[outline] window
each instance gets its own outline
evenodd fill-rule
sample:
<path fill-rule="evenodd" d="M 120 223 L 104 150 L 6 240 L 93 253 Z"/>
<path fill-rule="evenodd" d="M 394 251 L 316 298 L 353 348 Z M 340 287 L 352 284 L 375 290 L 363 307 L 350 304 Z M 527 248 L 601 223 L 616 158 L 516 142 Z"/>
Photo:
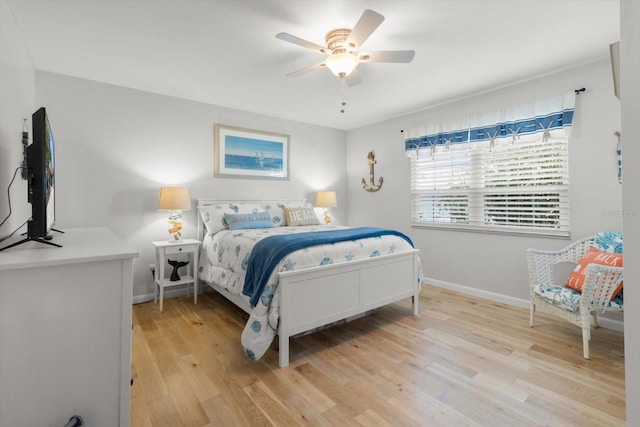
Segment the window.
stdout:
<path fill-rule="evenodd" d="M 454 144 L 441 132 L 408 139 L 404 143 L 411 162 L 412 225 L 425 226 L 491 232 L 540 234 L 562 236 L 569 236 L 569 204 L 568 137 L 564 129 L 571 124 L 573 108 L 530 119 L 496 123 L 470 128 Z M 521 134 L 514 129 L 524 130 Z M 439 124 L 440 130 L 446 126 Z"/>

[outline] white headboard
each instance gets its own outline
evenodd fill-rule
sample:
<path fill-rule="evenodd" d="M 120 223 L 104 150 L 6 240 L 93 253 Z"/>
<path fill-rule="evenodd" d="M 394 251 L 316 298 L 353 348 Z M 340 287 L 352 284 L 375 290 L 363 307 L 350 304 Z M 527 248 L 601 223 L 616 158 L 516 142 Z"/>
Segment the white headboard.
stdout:
<path fill-rule="evenodd" d="M 197 238 L 200 240 L 204 239 L 205 229 L 200 212 L 200 207 L 218 204 L 222 204 L 225 205 L 238 203 L 259 204 L 274 204 L 281 203 L 286 205 L 291 204 L 307 203 L 306 199 L 265 199 L 261 200 L 253 199 L 219 199 L 199 198 L 197 201 Z"/>

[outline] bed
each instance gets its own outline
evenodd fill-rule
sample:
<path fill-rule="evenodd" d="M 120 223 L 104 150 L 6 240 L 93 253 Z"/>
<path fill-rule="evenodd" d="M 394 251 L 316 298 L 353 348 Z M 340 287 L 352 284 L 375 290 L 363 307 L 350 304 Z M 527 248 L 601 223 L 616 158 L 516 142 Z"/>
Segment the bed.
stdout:
<path fill-rule="evenodd" d="M 354 228 L 320 224 L 317 215 L 310 215 L 314 208 L 303 200 L 265 200 L 259 201 L 198 199 L 198 237 L 203 241 L 198 274 L 199 281 L 215 290 L 249 314 L 249 319 L 242 333 L 241 339 L 246 355 L 255 362 L 267 351 L 276 334 L 279 338 L 279 367 L 289 365 L 289 337 L 362 314 L 379 307 L 411 297 L 414 316 L 419 312 L 418 300 L 422 277 L 418 252 L 407 236 L 394 230 L 360 227 Z"/>

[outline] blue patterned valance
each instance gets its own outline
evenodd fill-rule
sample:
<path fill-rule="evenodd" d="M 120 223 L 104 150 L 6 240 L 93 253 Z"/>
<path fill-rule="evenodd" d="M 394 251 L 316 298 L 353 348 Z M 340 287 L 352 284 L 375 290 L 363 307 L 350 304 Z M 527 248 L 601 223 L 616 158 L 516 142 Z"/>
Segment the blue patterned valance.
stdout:
<path fill-rule="evenodd" d="M 575 93 L 568 93 L 567 95 L 554 97 L 490 113 L 477 114 L 450 122 L 435 123 L 418 127 L 405 131 L 405 150 L 408 155 L 415 155 L 418 151 L 430 153 L 437 151 L 450 149 L 462 150 L 487 146 L 491 149 L 496 146 L 521 142 L 546 141 L 559 134 L 566 138 L 566 129 L 571 126 L 574 114 L 575 100 Z"/>

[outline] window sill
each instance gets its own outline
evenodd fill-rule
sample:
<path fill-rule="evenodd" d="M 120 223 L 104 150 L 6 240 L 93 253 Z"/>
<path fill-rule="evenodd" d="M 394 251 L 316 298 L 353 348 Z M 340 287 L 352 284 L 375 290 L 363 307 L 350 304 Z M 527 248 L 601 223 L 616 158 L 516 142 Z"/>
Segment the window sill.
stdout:
<path fill-rule="evenodd" d="M 412 223 L 410 227 L 415 228 L 434 229 L 452 231 L 477 233 L 498 234 L 505 235 L 522 236 L 545 237 L 549 238 L 566 239 L 570 238 L 570 231 L 539 229 L 522 229 L 518 227 L 493 227 L 466 225 L 459 225 L 439 223 Z"/>

